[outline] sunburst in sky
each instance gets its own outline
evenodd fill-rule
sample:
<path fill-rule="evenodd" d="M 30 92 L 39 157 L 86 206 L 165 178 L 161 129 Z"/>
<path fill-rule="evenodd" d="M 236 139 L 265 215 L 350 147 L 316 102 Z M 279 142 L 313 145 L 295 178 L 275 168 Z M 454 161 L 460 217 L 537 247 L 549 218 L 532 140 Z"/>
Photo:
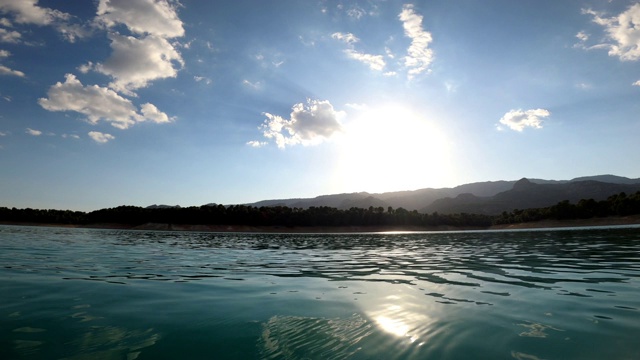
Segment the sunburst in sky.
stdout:
<path fill-rule="evenodd" d="M 632 177 L 640 177 L 640 6 L 637 1 L 445 1 L 281 1 L 111 0 L 88 1 L 0 0 L 0 206 L 91 210 L 125 204 L 144 206 L 156 203 L 187 205 L 247 203 L 264 199 L 303 197 L 358 191 L 379 192 L 453 186 L 471 182 L 529 177 L 557 179 L 608 173 Z"/>

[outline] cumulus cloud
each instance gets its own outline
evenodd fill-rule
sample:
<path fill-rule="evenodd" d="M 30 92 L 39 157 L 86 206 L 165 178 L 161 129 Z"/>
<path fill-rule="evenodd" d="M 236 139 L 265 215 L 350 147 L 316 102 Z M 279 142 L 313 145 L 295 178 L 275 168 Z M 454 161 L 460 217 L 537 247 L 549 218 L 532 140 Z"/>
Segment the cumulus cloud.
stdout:
<path fill-rule="evenodd" d="M 373 70 L 381 71 L 385 68 L 386 64 L 383 55 L 374 55 L 360 52 L 355 49 L 354 44 L 360 41 L 358 37 L 351 33 L 346 33 L 336 32 L 331 35 L 332 38 L 340 41 L 346 44 L 349 47 L 343 51 L 350 58 L 361 62 L 369 66 Z"/>
<path fill-rule="evenodd" d="M 106 143 L 111 140 L 115 139 L 115 137 L 110 134 L 96 131 L 92 131 L 87 134 L 93 139 L 93 140 L 99 143 Z"/>
<path fill-rule="evenodd" d="M 607 48 L 609 56 L 616 56 L 623 61 L 635 61 L 640 60 L 640 3 L 636 3 L 623 12 L 613 17 L 607 17 L 603 13 L 597 12 L 591 9 L 583 9 L 583 14 L 587 14 L 593 16 L 593 22 L 603 27 L 609 42 L 604 44 L 599 44 L 599 47 Z M 582 41 L 586 41 L 588 38 L 577 36 Z"/>
<path fill-rule="evenodd" d="M 165 123 L 171 120 L 166 114 L 160 111 L 153 105 L 149 103 L 142 105 L 142 114 L 140 114 L 130 100 L 122 97 L 111 89 L 95 85 L 85 86 L 72 74 L 66 74 L 64 83 L 58 82 L 48 90 L 48 97 L 39 99 L 39 104 L 45 109 L 51 111 L 73 111 L 85 115 L 90 123 L 95 124 L 102 120 L 108 122 L 113 126 L 120 129 L 126 129 L 138 122 L 147 120 L 157 123 Z"/>
<path fill-rule="evenodd" d="M 13 15 L 14 21 L 19 24 L 33 24 L 41 26 L 52 26 L 58 30 L 63 37 L 69 41 L 72 42 L 79 38 L 85 37 L 89 34 L 88 30 L 81 26 L 69 23 L 74 18 L 69 14 L 54 9 L 42 7 L 38 5 L 38 0 L 0 0 L 0 12 Z M 4 42 L 11 42 L 15 43 L 20 42 L 21 36 L 17 31 L 8 31 L 4 29 L 0 29 L 0 38 Z M 9 20 L 4 20 L 1 25 L 9 27 L 13 25 Z"/>
<path fill-rule="evenodd" d="M 634 86 L 640 86 L 640 80 L 637 81 L 632 84 Z"/>
<path fill-rule="evenodd" d="M 414 11 L 413 5 L 409 4 L 405 4 L 402 11 L 399 15 L 399 19 L 403 24 L 405 35 L 411 39 L 411 43 L 407 51 L 407 56 L 404 57 L 404 63 L 408 69 L 408 75 L 409 79 L 429 70 L 429 66 L 432 62 L 434 57 L 433 50 L 428 47 L 432 41 L 431 33 L 426 31 L 422 27 L 422 23 L 423 17 Z"/>
<path fill-rule="evenodd" d="M 156 123 L 168 123 L 173 121 L 175 119 L 172 117 L 170 117 L 165 113 L 161 111 L 154 105 L 150 103 L 146 103 L 141 106 L 141 111 L 143 116 L 143 120 L 147 120 Z"/>
<path fill-rule="evenodd" d="M 48 25 L 57 20 L 64 20 L 69 19 L 70 15 L 57 10 L 37 6 L 38 0 L 0 0 L 0 11 L 13 14 L 16 23 L 27 24 Z"/>
<path fill-rule="evenodd" d="M 164 38 L 150 35 L 139 39 L 131 36 L 124 36 L 117 34 L 110 34 L 112 53 L 105 63 L 95 64 L 95 70 L 106 75 L 112 76 L 115 80 L 108 85 L 117 91 L 130 95 L 134 95 L 133 90 L 147 86 L 150 81 L 177 76 L 177 69 L 173 66 L 177 63 L 184 66 L 181 54 Z"/>
<path fill-rule="evenodd" d="M 149 34 L 165 38 L 169 38 L 180 37 L 184 35 L 184 30 L 182 21 L 178 18 L 176 7 L 180 4 L 176 1 L 158 0 L 139 0 L 135 1 L 127 0 L 100 0 L 97 12 L 97 22 L 102 24 L 108 28 L 112 27 L 118 24 L 123 24 L 132 32 L 141 35 L 145 35 Z"/>
<path fill-rule="evenodd" d="M 279 148 L 284 148 L 288 145 L 302 144 L 303 145 L 311 145 L 318 144 L 343 130 L 340 119 L 345 113 L 335 110 L 329 101 L 312 100 L 308 99 L 306 104 L 302 103 L 295 104 L 290 115 L 290 119 L 286 119 L 280 116 L 267 113 L 262 114 L 267 117 L 264 122 L 260 127 L 263 131 L 263 135 L 268 139 L 274 140 Z M 254 144 L 259 145 L 259 142 L 253 141 L 250 145 Z"/>
<path fill-rule="evenodd" d="M 25 132 L 30 135 L 34 136 L 38 136 L 42 135 L 42 131 L 36 130 L 29 128 L 27 128 Z"/>
<path fill-rule="evenodd" d="M 499 122 L 507 126 L 511 129 L 516 131 L 521 132 L 527 127 L 536 128 L 542 128 L 543 118 L 550 116 L 550 112 L 545 109 L 532 109 L 524 111 L 520 109 L 516 110 L 511 110 L 502 117 Z"/>

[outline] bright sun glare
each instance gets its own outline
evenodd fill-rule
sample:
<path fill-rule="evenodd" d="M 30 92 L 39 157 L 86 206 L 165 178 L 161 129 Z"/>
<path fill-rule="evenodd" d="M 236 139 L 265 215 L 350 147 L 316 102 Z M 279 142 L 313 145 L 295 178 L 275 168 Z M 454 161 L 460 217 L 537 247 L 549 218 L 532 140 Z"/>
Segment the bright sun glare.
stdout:
<path fill-rule="evenodd" d="M 452 178 L 449 150 L 450 144 L 446 137 L 427 115 L 419 114 L 405 107 L 397 105 L 389 105 L 365 110 L 356 118 L 345 124 L 345 132 L 340 142 L 342 147 L 337 167 L 337 184 L 348 191 L 365 191 L 374 193 L 381 192 L 407 190 L 429 187 L 446 186 Z"/>

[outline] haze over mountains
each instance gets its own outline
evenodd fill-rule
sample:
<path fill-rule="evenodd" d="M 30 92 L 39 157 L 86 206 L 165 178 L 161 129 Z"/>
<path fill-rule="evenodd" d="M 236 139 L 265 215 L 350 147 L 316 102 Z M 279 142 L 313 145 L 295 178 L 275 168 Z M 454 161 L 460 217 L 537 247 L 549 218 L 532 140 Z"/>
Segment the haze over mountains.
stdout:
<path fill-rule="evenodd" d="M 595 176 L 581 177 L 570 180 L 525 179 L 508 181 L 494 181 L 465 184 L 452 188 L 444 188 L 436 189 L 428 188 L 411 191 L 403 191 L 371 194 L 366 192 L 326 195 L 310 198 L 265 200 L 245 205 L 260 207 L 265 206 L 282 206 L 302 208 L 325 206 L 341 209 L 378 207 L 404 208 L 425 213 L 437 212 L 442 214 L 457 213 L 472 213 L 494 215 L 511 210 L 552 206 L 565 199 L 573 203 L 583 199 L 606 200 L 609 196 L 623 192 L 629 194 L 640 191 L 640 178 L 633 179 L 612 175 Z"/>

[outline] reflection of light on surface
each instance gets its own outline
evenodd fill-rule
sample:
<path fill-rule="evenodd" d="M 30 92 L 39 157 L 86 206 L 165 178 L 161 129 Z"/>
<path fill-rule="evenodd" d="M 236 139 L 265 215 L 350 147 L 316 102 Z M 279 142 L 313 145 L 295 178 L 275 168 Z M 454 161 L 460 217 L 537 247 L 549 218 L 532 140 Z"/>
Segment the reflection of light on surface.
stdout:
<path fill-rule="evenodd" d="M 429 318 L 426 314 L 420 313 L 412 310 L 414 303 L 405 297 L 394 295 L 389 295 L 386 300 L 392 301 L 392 304 L 388 304 L 385 309 L 371 314 L 378 327 L 385 332 L 400 338 L 407 338 L 412 343 L 416 342 L 424 334 L 422 329 L 430 323 Z M 425 342 L 424 341 L 417 345 L 420 346 Z"/>
<path fill-rule="evenodd" d="M 399 336 L 406 336 L 409 329 L 408 325 L 407 325 L 401 321 L 388 318 L 384 316 L 380 316 L 375 319 L 378 325 L 385 331 L 394 335 Z"/>

